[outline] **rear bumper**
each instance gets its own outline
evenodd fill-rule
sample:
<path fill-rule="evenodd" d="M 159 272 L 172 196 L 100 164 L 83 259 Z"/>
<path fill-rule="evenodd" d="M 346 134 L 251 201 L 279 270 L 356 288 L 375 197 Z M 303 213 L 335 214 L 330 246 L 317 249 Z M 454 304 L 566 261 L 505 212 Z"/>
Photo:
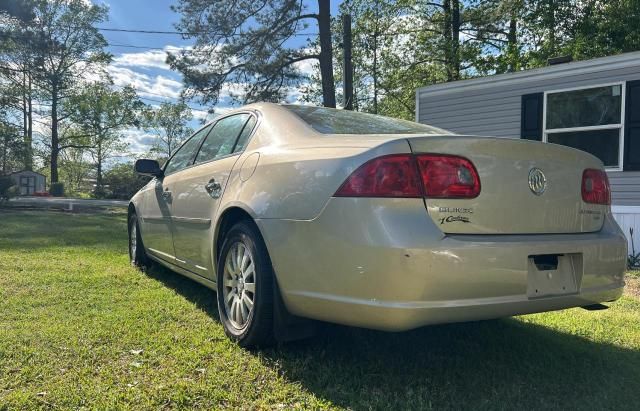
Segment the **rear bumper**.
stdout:
<path fill-rule="evenodd" d="M 294 314 L 326 321 L 362 327 L 394 331 L 405 330 L 429 324 L 485 319 L 567 308 L 614 300 L 621 296 L 626 262 L 626 239 L 609 214 L 600 232 L 586 234 L 522 235 L 444 235 L 426 213 L 422 200 L 332 198 L 318 218 L 309 221 L 277 220 L 258 220 L 259 225 L 266 241 L 286 306 Z M 573 272 L 576 288 L 565 293 L 547 293 L 537 297 L 533 290 L 529 255 L 556 254 L 576 256 Z"/>

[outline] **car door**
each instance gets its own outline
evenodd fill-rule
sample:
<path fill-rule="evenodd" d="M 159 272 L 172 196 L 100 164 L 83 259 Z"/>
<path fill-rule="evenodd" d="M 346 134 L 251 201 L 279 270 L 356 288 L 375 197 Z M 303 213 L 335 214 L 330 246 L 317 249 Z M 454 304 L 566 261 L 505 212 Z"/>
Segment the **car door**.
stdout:
<path fill-rule="evenodd" d="M 207 126 L 196 133 L 181 146 L 168 161 L 164 169 L 164 177 L 154 179 L 151 183 L 151 188 L 146 191 L 143 201 L 141 217 L 141 230 L 145 247 L 153 256 L 175 264 L 175 252 L 173 243 L 172 210 L 173 195 L 171 189 L 178 177 L 180 171 L 191 165 L 202 140 L 211 126 Z"/>
<path fill-rule="evenodd" d="M 248 113 L 240 113 L 223 118 L 217 121 L 204 141 L 195 159 L 194 167 L 184 171 L 184 176 L 173 189 L 174 193 L 174 244 L 178 264 L 197 274 L 215 281 L 212 257 L 212 247 L 216 213 L 230 174 L 256 122 L 255 115 Z"/>

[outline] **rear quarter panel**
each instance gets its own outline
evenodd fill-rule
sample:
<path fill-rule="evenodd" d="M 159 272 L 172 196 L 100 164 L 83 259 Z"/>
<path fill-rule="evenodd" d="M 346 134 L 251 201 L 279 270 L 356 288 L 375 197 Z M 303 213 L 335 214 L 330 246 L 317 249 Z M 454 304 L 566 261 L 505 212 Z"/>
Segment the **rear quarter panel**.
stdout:
<path fill-rule="evenodd" d="M 405 138 L 384 142 L 374 147 L 345 145 L 332 147 L 319 144 L 311 147 L 289 146 L 270 146 L 245 152 L 241 157 L 231 175 L 223 199 L 221 211 L 227 208 L 237 206 L 244 209 L 257 219 L 280 219 L 309 220 L 315 218 L 321 211 L 329 199 L 352 172 L 364 162 L 379 155 L 410 152 L 410 148 Z"/>

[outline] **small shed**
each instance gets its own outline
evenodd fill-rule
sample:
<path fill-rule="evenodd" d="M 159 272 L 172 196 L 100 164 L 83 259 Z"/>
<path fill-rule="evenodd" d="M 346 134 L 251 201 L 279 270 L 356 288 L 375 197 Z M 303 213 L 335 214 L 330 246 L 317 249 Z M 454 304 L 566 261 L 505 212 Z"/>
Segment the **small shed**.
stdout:
<path fill-rule="evenodd" d="M 46 176 L 36 172 L 28 170 L 21 171 L 10 174 L 15 183 L 18 187 L 18 195 L 23 196 L 33 195 L 36 193 L 42 193 L 46 191 Z"/>

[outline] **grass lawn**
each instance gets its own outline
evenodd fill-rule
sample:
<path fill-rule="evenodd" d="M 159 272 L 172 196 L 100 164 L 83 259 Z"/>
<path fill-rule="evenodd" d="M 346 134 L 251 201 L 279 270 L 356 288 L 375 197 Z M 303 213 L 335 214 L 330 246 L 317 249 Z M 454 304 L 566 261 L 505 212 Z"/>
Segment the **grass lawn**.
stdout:
<path fill-rule="evenodd" d="M 331 325 L 314 339 L 255 352 L 242 350 L 227 340 L 218 321 L 212 291 L 159 267 L 143 274 L 129 266 L 126 250 L 126 224 L 124 215 L 75 215 L 47 212 L 0 211 L 0 410 L 29 409 L 172 409 L 187 408 L 298 409 L 302 408 L 399 409 L 463 408 L 482 409 L 637 409 L 640 396 L 640 299 L 629 294 L 603 311 L 570 310 L 494 321 L 431 327 L 396 335 Z"/>

